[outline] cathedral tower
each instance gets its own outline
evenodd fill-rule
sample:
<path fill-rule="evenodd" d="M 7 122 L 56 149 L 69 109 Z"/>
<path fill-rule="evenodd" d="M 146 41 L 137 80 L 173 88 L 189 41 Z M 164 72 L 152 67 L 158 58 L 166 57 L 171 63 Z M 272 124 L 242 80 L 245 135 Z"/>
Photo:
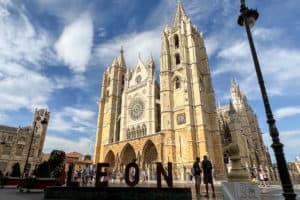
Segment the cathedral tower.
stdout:
<path fill-rule="evenodd" d="M 120 122 L 121 113 L 122 95 L 124 87 L 125 78 L 126 70 L 127 70 L 126 65 L 123 54 L 123 50 L 121 47 L 120 53 L 113 61 L 111 66 L 107 68 L 103 75 L 102 79 L 101 98 L 100 96 L 97 129 L 97 133 L 95 149 L 95 155 L 94 159 L 95 161 L 100 159 L 102 151 L 101 146 L 108 143 L 116 142 L 120 140 L 120 130 L 121 120 Z"/>
<path fill-rule="evenodd" d="M 181 165 L 190 165 L 197 155 L 201 157 L 207 154 L 214 164 L 215 168 L 215 172 L 221 174 L 223 171 L 223 160 L 220 135 L 218 125 L 214 93 L 203 36 L 192 23 L 190 19 L 186 14 L 180 1 L 179 1 L 176 9 L 176 13 L 173 25 L 171 27 L 167 26 L 162 33 L 162 41 L 160 61 L 160 82 L 161 110 L 162 122 L 161 126 L 166 138 L 175 146 L 166 147 L 166 154 L 173 155 L 172 161 Z M 168 160 L 172 159 L 168 156 Z"/>

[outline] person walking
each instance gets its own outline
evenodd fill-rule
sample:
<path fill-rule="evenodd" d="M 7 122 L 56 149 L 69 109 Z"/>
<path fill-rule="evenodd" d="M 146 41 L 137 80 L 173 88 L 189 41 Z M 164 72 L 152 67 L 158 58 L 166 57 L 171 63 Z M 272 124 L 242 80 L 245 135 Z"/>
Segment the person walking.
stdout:
<path fill-rule="evenodd" d="M 196 194 L 199 195 L 200 195 L 200 191 L 201 179 L 201 175 L 202 171 L 200 167 L 200 157 L 196 157 L 196 159 L 193 165 L 192 169 L 192 173 L 195 178 L 195 184 Z"/>
<path fill-rule="evenodd" d="M 217 196 L 215 195 L 215 191 L 213 182 L 212 171 L 212 164 L 210 160 L 209 161 L 206 155 L 205 156 L 204 154 L 202 163 L 203 177 L 206 190 L 206 194 L 205 197 L 209 197 L 208 192 L 208 185 L 210 182 L 213 194 L 213 197 Z"/>

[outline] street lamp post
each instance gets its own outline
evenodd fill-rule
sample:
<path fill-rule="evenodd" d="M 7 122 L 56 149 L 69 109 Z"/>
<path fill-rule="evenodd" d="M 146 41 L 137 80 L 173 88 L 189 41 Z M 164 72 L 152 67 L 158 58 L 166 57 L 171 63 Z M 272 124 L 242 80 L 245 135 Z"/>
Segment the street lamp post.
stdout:
<path fill-rule="evenodd" d="M 27 168 L 29 158 L 32 145 L 33 140 L 36 127 L 36 121 L 34 121 L 32 132 L 30 142 L 28 151 L 24 167 L 23 173 L 23 177 L 26 177 L 27 173 L 26 175 L 28 169 Z"/>
<path fill-rule="evenodd" d="M 271 146 L 274 151 L 282 186 L 283 191 L 283 195 L 285 199 L 294 200 L 296 199 L 296 195 L 294 191 L 293 187 L 288 170 L 283 149 L 283 144 L 280 142 L 278 129 L 277 129 L 269 101 L 264 83 L 264 82 L 257 55 L 256 52 L 253 40 L 250 29 L 255 23 L 259 15 L 257 11 L 258 10 L 248 9 L 245 4 L 245 0 L 241 0 L 241 4 L 240 13 L 241 13 L 238 19 L 238 24 L 241 26 L 245 26 L 246 31 L 252 55 L 259 84 L 262 96 L 266 114 L 267 118 L 267 122 L 269 126 L 270 135 L 273 142 Z"/>

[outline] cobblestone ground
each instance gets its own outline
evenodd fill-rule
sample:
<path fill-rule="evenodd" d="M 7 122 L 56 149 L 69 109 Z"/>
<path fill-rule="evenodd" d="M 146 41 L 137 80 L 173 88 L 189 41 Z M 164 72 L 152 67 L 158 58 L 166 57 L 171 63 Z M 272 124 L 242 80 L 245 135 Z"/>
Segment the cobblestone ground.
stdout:
<path fill-rule="evenodd" d="M 0 200 L 43 200 L 44 195 L 42 190 L 36 190 L 29 193 L 22 193 L 17 190 L 17 189 L 10 188 L 6 188 L 4 189 L 0 189 Z M 261 199 L 264 200 L 279 200 L 284 199 L 281 193 L 282 193 L 281 187 L 278 185 L 272 185 L 274 186 L 263 188 L 261 188 Z M 209 199 L 205 197 L 204 198 L 205 193 L 205 189 L 204 185 L 201 185 L 201 195 L 203 196 L 196 196 L 194 186 L 193 184 L 179 183 L 174 183 L 175 188 L 176 187 L 191 187 L 193 200 Z M 216 184 L 216 198 L 212 198 L 212 194 L 210 189 L 209 191 L 210 199 L 218 200 L 222 200 L 224 198 L 223 197 L 220 184 Z M 139 184 L 138 187 L 156 187 L 156 183 L 152 182 L 154 183 L 143 184 Z M 294 186 L 294 187 L 297 194 L 297 199 L 299 199 L 300 200 L 300 185 L 299 185 Z M 127 187 L 123 184 L 110 184 L 111 187 L 118 186 L 122 186 Z"/>

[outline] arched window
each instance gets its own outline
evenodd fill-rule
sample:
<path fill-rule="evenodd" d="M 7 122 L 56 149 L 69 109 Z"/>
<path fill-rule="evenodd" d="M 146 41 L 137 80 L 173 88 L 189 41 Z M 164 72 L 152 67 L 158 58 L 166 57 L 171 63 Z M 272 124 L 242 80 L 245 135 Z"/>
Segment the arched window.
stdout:
<path fill-rule="evenodd" d="M 141 137 L 141 129 L 139 125 L 137 128 L 137 137 Z"/>
<path fill-rule="evenodd" d="M 174 37 L 174 42 L 175 48 L 179 48 L 179 38 L 177 34 L 175 34 Z"/>
<path fill-rule="evenodd" d="M 131 138 L 136 138 L 136 131 L 133 127 L 132 132 Z"/>
<path fill-rule="evenodd" d="M 122 85 L 124 85 L 125 81 L 125 76 L 123 74 L 122 79 Z"/>
<path fill-rule="evenodd" d="M 110 86 L 110 76 L 107 81 L 107 86 Z"/>
<path fill-rule="evenodd" d="M 177 54 L 175 54 L 175 61 L 176 65 L 180 64 L 180 56 L 177 52 Z"/>
<path fill-rule="evenodd" d="M 175 79 L 175 89 L 179 89 L 180 87 L 180 80 L 177 76 Z"/>
<path fill-rule="evenodd" d="M 107 90 L 106 93 L 106 97 L 109 97 L 109 90 Z"/>
<path fill-rule="evenodd" d="M 142 130 L 142 135 L 145 136 L 147 131 L 146 126 L 147 125 L 143 125 Z"/>
<path fill-rule="evenodd" d="M 130 139 L 130 130 L 128 128 L 127 133 L 127 139 Z"/>

